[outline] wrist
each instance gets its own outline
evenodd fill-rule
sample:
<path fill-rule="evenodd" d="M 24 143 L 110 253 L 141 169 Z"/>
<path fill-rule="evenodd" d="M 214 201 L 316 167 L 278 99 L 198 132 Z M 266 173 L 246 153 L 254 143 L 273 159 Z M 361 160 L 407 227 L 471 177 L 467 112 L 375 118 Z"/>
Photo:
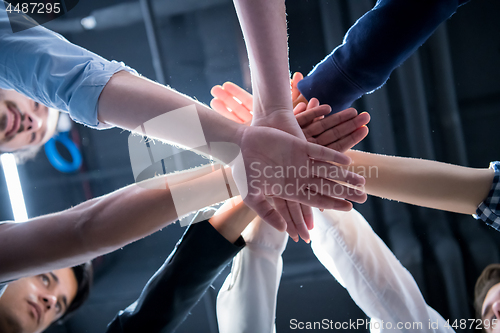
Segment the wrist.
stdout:
<path fill-rule="evenodd" d="M 291 110 L 293 110 L 293 106 L 290 89 L 287 86 L 287 90 L 281 93 L 274 91 L 273 94 L 262 94 L 254 87 L 253 102 L 253 119 L 258 118 L 267 117 L 272 115 L 276 113 L 292 113 Z"/>
<path fill-rule="evenodd" d="M 210 111 L 211 118 L 208 123 L 203 122 L 202 124 L 205 135 L 206 140 L 208 143 L 213 142 L 222 142 L 233 143 L 240 146 L 241 138 L 242 135 L 246 126 L 246 125 L 237 123 L 221 116 L 211 110 Z"/>
<path fill-rule="evenodd" d="M 259 116 L 254 114 L 251 125 L 254 126 L 262 126 L 274 128 L 285 132 L 297 137 L 301 139 L 305 139 L 305 136 L 296 119 L 291 109 L 285 109 L 276 109 L 272 114 Z"/>

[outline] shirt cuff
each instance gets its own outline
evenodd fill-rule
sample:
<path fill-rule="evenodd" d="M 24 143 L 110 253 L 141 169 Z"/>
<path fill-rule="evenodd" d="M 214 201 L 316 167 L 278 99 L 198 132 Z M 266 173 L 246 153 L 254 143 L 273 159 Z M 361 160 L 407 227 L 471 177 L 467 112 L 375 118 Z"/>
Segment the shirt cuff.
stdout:
<path fill-rule="evenodd" d="M 308 100 L 314 97 L 318 99 L 321 104 L 327 104 L 331 106 L 332 110 L 332 114 L 343 110 L 351 106 L 352 103 L 363 95 L 364 91 L 345 74 L 335 61 L 331 54 L 320 63 L 302 80 L 298 84 L 298 88 L 302 95 Z"/>
<path fill-rule="evenodd" d="M 85 78 L 80 84 L 79 89 L 76 89 L 69 105 L 70 115 L 73 120 L 79 123 L 98 129 L 110 128 L 114 126 L 98 122 L 98 100 L 105 86 L 114 74 L 121 71 L 125 71 L 137 75 L 135 70 L 127 66 L 122 62 L 113 61 L 104 62 L 96 61 L 91 61 L 85 69 Z"/>
<path fill-rule="evenodd" d="M 487 197 L 478 207 L 475 214 L 472 216 L 476 219 L 482 219 L 485 223 L 500 232 L 500 215 L 499 211 L 500 205 L 500 162 L 495 160 L 495 162 L 491 162 L 489 168 L 494 170 L 494 176 L 492 184 L 489 193 Z"/>

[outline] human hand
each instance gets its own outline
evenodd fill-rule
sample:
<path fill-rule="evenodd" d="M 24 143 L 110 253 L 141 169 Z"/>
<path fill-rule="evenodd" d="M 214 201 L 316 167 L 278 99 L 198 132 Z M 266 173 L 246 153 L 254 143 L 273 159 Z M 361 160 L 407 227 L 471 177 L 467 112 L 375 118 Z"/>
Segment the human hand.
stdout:
<path fill-rule="evenodd" d="M 303 79 L 303 75 L 299 72 L 295 72 L 292 77 L 291 84 L 292 100 L 294 109 L 299 103 L 303 103 L 308 104 L 308 102 L 306 98 L 301 94 L 297 86 L 298 82 Z"/>
<path fill-rule="evenodd" d="M 287 225 L 286 231 L 297 243 L 300 237 L 309 244 L 310 238 L 308 230 L 313 227 L 313 216 L 311 207 L 306 205 L 302 205 L 298 202 L 286 200 L 278 197 L 272 197 L 275 209 L 284 219 Z M 268 127 L 281 130 L 305 141 L 305 137 L 301 129 L 298 125 L 293 114 L 292 110 L 286 109 L 274 108 L 271 113 L 268 107 L 264 113 L 262 103 L 257 101 L 253 106 L 262 109 L 261 111 L 256 111 L 251 123 L 252 127 Z M 288 166 L 286 163 L 282 166 Z"/>
<path fill-rule="evenodd" d="M 217 85 L 211 88 L 211 93 L 214 98 L 213 98 L 210 103 L 211 108 L 223 116 L 238 123 L 249 125 L 253 117 L 253 96 L 245 90 L 232 82 L 227 82 L 222 85 L 224 86 Z"/>
<path fill-rule="evenodd" d="M 368 113 L 364 112 L 358 115 L 356 110 L 351 108 L 326 117 L 332 109 L 327 105 L 319 105 L 318 99 L 312 98 L 308 104 L 298 103 L 294 110 L 295 117 L 307 140 L 341 152 L 344 152 L 353 147 L 368 135 L 368 129 L 365 125 L 369 122 L 370 118 Z M 220 86 L 214 86 L 211 91 L 214 97 L 210 103 L 212 108 L 220 114 L 239 123 L 249 123 L 252 117 L 252 95 L 232 82 L 227 82 Z M 300 73 L 296 73 L 292 82 L 292 98 L 301 94 L 296 87 L 296 83 L 301 77 Z"/>
<path fill-rule="evenodd" d="M 249 124 L 253 119 L 253 100 L 253 96 L 237 85 L 230 83 L 224 84 L 231 93 L 227 91 L 221 86 L 214 86 L 211 91 L 214 96 L 219 96 L 211 101 L 211 107 L 216 110 L 222 115 L 236 122 Z M 309 242 L 309 235 L 308 230 L 312 229 L 313 225 L 312 209 L 310 207 L 293 202 L 288 202 L 276 197 L 273 200 L 276 210 L 283 216 L 287 224 L 287 232 L 297 243 L 299 236 L 307 242 Z M 253 122 L 252 125 L 276 128 L 298 137 L 305 139 L 304 135 L 294 118 L 292 113 L 288 110 L 280 110 L 267 114 L 261 113 L 261 117 Z"/>
<path fill-rule="evenodd" d="M 321 118 L 330 113 L 331 109 L 328 105 L 319 105 L 318 99 L 311 99 L 307 106 L 303 103 L 299 104 L 294 110 L 297 122 L 304 131 L 307 139 L 312 142 L 318 139 L 311 135 L 317 135 L 321 138 L 320 142 L 324 143 L 330 148 L 346 151 L 367 136 L 368 130 L 365 125 L 369 120 L 369 115 L 365 113 L 356 118 L 357 113 L 354 109 L 339 113 L 332 119 L 325 120 Z M 211 91 L 214 98 L 211 102 L 212 108 L 228 118 L 240 123 L 249 123 L 252 117 L 253 98 L 251 94 L 233 83 L 227 82 L 222 86 L 214 86 Z M 313 226 L 313 220 L 311 208 L 305 206 L 297 207 L 297 203 L 290 203 L 278 198 L 274 198 L 275 207 L 285 219 L 287 223 L 287 231 L 294 240 L 298 241 L 299 236 L 307 242 L 309 241 L 309 232 Z M 319 121 L 323 124 L 329 125 L 322 132 L 318 133 L 320 126 L 311 124 L 315 121 Z M 298 75 L 293 77 L 297 83 Z M 294 87 L 296 96 L 298 90 Z M 348 133 L 349 129 L 353 133 Z"/>
<path fill-rule="evenodd" d="M 352 209 L 352 204 L 344 199 L 363 203 L 366 199 L 366 194 L 361 191 L 346 187 L 339 182 L 348 183 L 352 186 L 364 186 L 364 178 L 343 169 L 339 166 L 326 162 L 328 161 L 348 166 L 350 159 L 346 156 L 333 150 L 310 143 L 278 130 L 260 126 L 242 127 L 239 144 L 242 156 L 241 162 L 232 165 L 234 180 L 240 189 L 247 187 L 248 194 L 244 198 L 245 203 L 251 208 L 265 221 L 277 229 L 283 232 L 288 224 L 278 212 L 282 209 L 275 208 L 266 200 L 266 196 L 296 202 L 310 206 L 327 209 L 348 210 Z"/>
<path fill-rule="evenodd" d="M 210 101 L 210 106 L 216 111 L 227 118 L 239 123 L 250 124 L 253 116 L 253 98 L 251 94 L 237 85 L 231 82 L 227 82 L 222 85 L 224 86 L 216 85 L 211 89 L 211 93 L 214 98 Z M 291 89 L 293 105 L 294 109 L 301 102 L 308 104 L 308 102 L 298 89 L 296 84 L 303 79 L 302 73 L 296 72 L 291 81 Z"/>
<path fill-rule="evenodd" d="M 369 128 L 365 125 L 370 122 L 370 115 L 366 112 L 359 114 L 353 107 L 326 117 L 323 117 L 329 113 L 330 108 L 320 108 L 318 100 L 313 97 L 307 106 L 303 103 L 298 104 L 294 111 L 297 121 L 302 129 L 308 141 L 343 153 L 353 147 L 367 136 Z"/>

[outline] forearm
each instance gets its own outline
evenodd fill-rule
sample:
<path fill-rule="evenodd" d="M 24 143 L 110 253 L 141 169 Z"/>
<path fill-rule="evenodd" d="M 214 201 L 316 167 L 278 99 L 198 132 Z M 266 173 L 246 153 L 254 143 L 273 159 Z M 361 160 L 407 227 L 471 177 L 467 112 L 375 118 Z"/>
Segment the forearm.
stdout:
<path fill-rule="evenodd" d="M 178 219 L 179 215 L 188 213 L 187 209 L 195 210 L 228 199 L 229 195 L 224 183 L 220 185 L 223 179 L 219 169 L 215 172 L 201 177 L 195 172 L 196 178 L 169 187 L 167 177 L 159 177 L 144 183 L 131 185 L 105 196 L 90 200 L 65 211 L 32 219 L 29 223 L 14 223 L 0 226 L 0 242 L 2 249 L 0 253 L 0 281 L 37 274 L 51 270 L 76 265 L 100 255 L 108 253 L 159 230 Z M 201 187 L 209 188 L 210 191 L 193 191 Z M 189 206 L 176 204 L 176 202 L 189 202 Z"/>
<path fill-rule="evenodd" d="M 211 142 L 224 142 L 238 145 L 243 125 L 237 124 L 219 115 L 206 106 L 174 90 L 144 78 L 125 72 L 119 72 L 112 76 L 99 97 L 98 110 L 98 117 L 101 122 L 121 127 L 152 138 L 156 138 L 171 142 L 193 149 L 225 159 L 199 147 Z"/>
<path fill-rule="evenodd" d="M 368 194 L 421 206 L 460 213 L 469 214 L 475 214 L 477 206 L 487 197 L 493 178 L 494 171 L 490 169 L 475 169 L 426 160 L 373 154 L 351 150 L 346 153 L 354 161 L 348 169 L 364 176 L 366 180 L 365 189 Z"/>
<path fill-rule="evenodd" d="M 252 88 L 254 96 L 254 110 L 256 116 L 264 116 L 273 110 L 292 110 L 289 82 L 289 74 L 285 4 L 283 0 L 234 0 L 234 2 L 247 47 L 252 79 Z"/>
<path fill-rule="evenodd" d="M 217 211 L 215 215 L 208 222 L 225 238 L 230 242 L 233 243 L 240 237 L 242 232 L 253 219 L 257 216 L 256 213 L 246 206 L 243 202 L 240 196 L 239 196 L 225 202 Z"/>

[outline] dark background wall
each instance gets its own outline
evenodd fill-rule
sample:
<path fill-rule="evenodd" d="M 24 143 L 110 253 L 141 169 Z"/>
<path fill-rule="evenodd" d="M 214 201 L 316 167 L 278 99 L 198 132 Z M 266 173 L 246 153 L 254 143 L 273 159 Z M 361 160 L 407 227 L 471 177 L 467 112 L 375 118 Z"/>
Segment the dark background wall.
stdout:
<path fill-rule="evenodd" d="M 394 73 L 386 86 L 355 104 L 359 111 L 368 110 L 373 117 L 369 138 L 358 148 L 376 152 L 433 159 L 476 167 L 485 167 L 500 156 L 497 127 L 500 119 L 500 32 L 500 2 L 493 0 L 475 0 L 464 6 L 403 66 Z M 447 319 L 472 318 L 471 299 L 473 284 L 482 269 L 490 262 L 499 261 L 499 238 L 496 232 L 469 217 L 418 208 L 403 204 L 372 198 L 358 208 L 404 264 L 414 275 L 427 301 Z M 154 3 L 165 81 L 174 88 L 209 104 L 211 87 L 229 80 L 249 88 L 248 66 L 243 42 L 232 3 L 228 0 L 192 1 L 171 0 Z M 52 168 L 43 154 L 19 168 L 29 217 L 66 209 L 91 197 L 103 195 L 133 182 L 127 146 L 128 133 L 118 129 L 97 131 L 75 124 L 74 135 L 79 140 L 84 158 L 84 168 L 76 174 L 62 174 Z M 66 325 L 54 328 L 54 332 L 102 332 L 115 313 L 135 300 L 144 284 L 165 259 L 184 230 L 177 223 L 153 235 L 94 261 L 96 270 L 95 287 L 89 302 Z M 148 78 L 156 79 L 145 27 L 138 3 L 113 0 L 82 0 L 72 11 L 50 26 L 75 43 L 110 59 L 123 61 Z M 316 260 L 307 244 L 289 242 L 284 258 L 284 273 L 278 298 L 277 332 L 289 332 L 289 320 L 312 321 L 327 318 L 336 322 L 365 317 L 348 295 Z M 307 72 L 339 43 L 350 25 L 375 4 L 370 0 L 336 0 L 306 1 L 287 1 L 291 71 Z M 178 332 L 217 332 L 214 307 L 216 294 L 225 277 L 224 272 Z M 12 219 L 5 182 L 0 176 L 0 220 Z M 98 21 L 94 30 L 83 30 L 80 20 L 92 14 Z M 457 129 L 464 142 L 458 142 L 449 138 Z M 452 113 L 458 115 L 458 124 L 450 121 Z M 465 155 L 457 153 L 461 148 Z"/>

